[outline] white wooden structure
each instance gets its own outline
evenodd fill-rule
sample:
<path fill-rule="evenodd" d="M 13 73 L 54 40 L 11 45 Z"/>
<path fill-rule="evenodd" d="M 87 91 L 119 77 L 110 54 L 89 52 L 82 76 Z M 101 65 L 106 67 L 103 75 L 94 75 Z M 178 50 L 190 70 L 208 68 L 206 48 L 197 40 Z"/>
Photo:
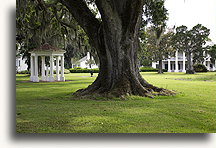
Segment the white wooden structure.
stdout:
<path fill-rule="evenodd" d="M 167 69 L 168 72 L 186 72 L 187 63 L 187 59 L 184 52 L 182 52 L 176 51 L 175 56 L 176 57 L 169 57 L 169 58 L 162 61 L 162 67 L 163 69 Z M 205 58 L 203 63 L 201 64 L 205 65 L 208 71 L 215 71 L 215 63 L 211 63 L 210 56 L 208 55 L 206 55 L 206 58 Z M 158 68 L 159 63 L 158 61 L 156 62 L 152 62 L 152 67 L 154 68 Z M 193 59 L 193 56 L 192 57 Z"/>
<path fill-rule="evenodd" d="M 26 63 L 25 63 L 27 59 L 25 57 L 23 60 L 22 56 L 17 56 L 16 59 L 16 72 L 19 72 L 27 70 L 28 66 Z"/>
<path fill-rule="evenodd" d="M 64 53 L 67 51 L 60 49 L 56 48 L 51 46 L 47 43 L 43 45 L 42 46 L 31 51 L 28 53 L 31 53 L 31 62 L 30 60 L 31 66 L 31 72 L 30 81 L 37 82 L 39 82 L 38 69 L 38 57 L 41 56 L 42 63 L 41 66 L 41 80 L 44 81 L 65 81 L 64 72 Z M 56 60 L 56 78 L 54 78 L 54 60 Z M 45 59 L 49 57 L 50 59 L 50 63 L 49 61 L 50 68 L 49 66 L 45 64 Z M 61 69 L 61 75 L 59 75 L 60 67 Z M 61 63 L 61 67 L 60 65 Z"/>
<path fill-rule="evenodd" d="M 73 68 L 79 67 L 84 68 L 91 69 L 91 68 L 95 69 L 93 68 L 98 68 L 98 65 L 94 64 L 90 64 L 92 65 L 90 66 L 91 65 L 86 63 L 90 60 L 93 60 L 94 61 L 93 57 L 89 55 L 91 54 L 88 52 L 87 51 L 87 55 L 84 57 L 76 61 L 73 59 L 71 59 L 72 67 Z"/>

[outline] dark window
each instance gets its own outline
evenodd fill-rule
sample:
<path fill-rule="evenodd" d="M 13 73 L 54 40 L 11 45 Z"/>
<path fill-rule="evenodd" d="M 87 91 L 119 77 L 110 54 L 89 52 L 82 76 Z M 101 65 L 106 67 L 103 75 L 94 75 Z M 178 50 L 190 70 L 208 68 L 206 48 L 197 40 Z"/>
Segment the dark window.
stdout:
<path fill-rule="evenodd" d="M 165 64 L 165 69 L 168 70 L 168 64 Z"/>

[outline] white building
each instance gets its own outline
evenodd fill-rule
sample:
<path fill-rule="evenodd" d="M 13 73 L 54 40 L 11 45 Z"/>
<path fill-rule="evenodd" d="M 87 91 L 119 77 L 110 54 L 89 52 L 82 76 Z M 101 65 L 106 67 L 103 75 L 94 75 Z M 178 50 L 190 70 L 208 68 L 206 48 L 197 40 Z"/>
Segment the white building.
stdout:
<path fill-rule="evenodd" d="M 168 70 L 168 72 L 186 72 L 187 64 L 187 59 L 184 52 L 180 52 L 176 51 L 175 56 L 176 57 L 171 57 L 168 59 L 162 61 L 162 68 Z M 208 55 L 205 59 L 205 60 L 202 64 L 206 66 L 207 70 L 211 71 L 215 71 L 215 64 L 212 64 L 210 60 L 210 56 Z M 153 68 L 157 68 L 159 67 L 159 63 L 158 61 L 156 62 L 152 62 L 152 66 Z"/>
<path fill-rule="evenodd" d="M 71 60 L 72 66 L 72 68 L 80 67 L 83 68 L 88 68 L 86 69 L 94 68 L 98 68 L 98 65 L 94 64 L 91 64 L 91 67 L 90 66 L 90 64 L 88 64 L 89 60 L 90 60 L 94 61 L 93 57 L 90 57 L 90 53 L 88 51 L 87 56 L 83 57 L 82 59 L 78 60 L 77 61 L 73 59 Z"/>
<path fill-rule="evenodd" d="M 45 44 L 38 48 L 36 48 L 32 50 L 29 52 L 31 55 L 31 73 L 30 80 L 34 82 L 39 82 L 39 70 L 38 72 L 39 66 L 39 57 L 41 57 L 41 62 L 42 60 L 41 67 L 41 80 L 44 81 L 51 81 L 49 82 L 56 81 L 65 81 L 64 72 L 64 54 L 66 51 L 52 46 L 47 43 L 45 43 Z M 54 78 L 54 66 L 56 66 L 56 75 Z M 46 59 L 49 59 L 49 64 L 46 64 Z"/>
<path fill-rule="evenodd" d="M 27 59 L 26 58 L 22 59 L 22 56 L 18 56 L 17 58 L 16 56 L 16 72 L 19 72 L 27 70 L 28 66 L 26 63 L 25 63 Z"/>

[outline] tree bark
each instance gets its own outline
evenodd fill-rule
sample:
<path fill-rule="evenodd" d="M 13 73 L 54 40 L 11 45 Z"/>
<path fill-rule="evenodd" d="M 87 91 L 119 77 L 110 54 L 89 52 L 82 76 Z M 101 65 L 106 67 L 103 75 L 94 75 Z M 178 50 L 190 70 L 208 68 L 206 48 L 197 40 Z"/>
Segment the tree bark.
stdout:
<path fill-rule="evenodd" d="M 159 60 L 159 66 L 158 73 L 161 74 L 163 73 L 162 62 L 162 60 Z"/>
<path fill-rule="evenodd" d="M 100 70 L 98 76 L 94 82 L 89 86 L 85 89 L 78 90 L 74 95 L 82 96 L 96 94 L 102 95 L 106 97 L 120 97 L 128 95 L 135 95 L 153 97 L 153 95 L 171 95 L 175 94 L 171 91 L 153 86 L 143 79 L 139 72 L 137 61 L 137 51 L 139 44 L 138 35 L 141 19 L 143 4 L 143 0 L 124 0 L 120 1 L 100 0 L 96 0 L 96 4 L 101 14 L 102 22 L 99 22 L 89 15 L 89 17 L 90 18 L 84 18 L 80 15 L 87 17 L 88 15 L 82 14 L 87 11 L 87 7 L 82 6 L 83 9 L 81 14 L 78 12 L 76 12 L 76 3 L 81 3 L 82 0 L 72 0 L 67 2 L 63 1 L 67 4 L 66 5 L 80 25 L 82 26 L 88 35 L 91 44 L 96 50 L 99 58 L 100 64 Z M 83 19 L 90 20 L 94 20 L 93 23 L 88 24 L 82 23 Z"/>
<path fill-rule="evenodd" d="M 192 53 L 188 52 L 187 55 L 187 65 L 186 74 L 194 74 L 195 72 L 193 68 L 192 55 Z"/>

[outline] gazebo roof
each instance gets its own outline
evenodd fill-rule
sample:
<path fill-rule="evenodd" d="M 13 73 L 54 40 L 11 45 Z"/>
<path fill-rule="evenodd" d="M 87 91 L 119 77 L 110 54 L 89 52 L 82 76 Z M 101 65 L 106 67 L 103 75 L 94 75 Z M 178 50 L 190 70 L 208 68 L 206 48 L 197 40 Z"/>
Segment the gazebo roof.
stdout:
<path fill-rule="evenodd" d="M 34 52 L 37 51 L 35 52 L 40 51 L 59 51 L 60 52 L 65 51 L 65 50 L 58 48 L 52 46 L 47 43 L 46 43 L 41 46 L 32 50 L 31 52 Z"/>
<path fill-rule="evenodd" d="M 30 52 L 33 56 L 35 54 L 41 56 L 57 55 L 61 55 L 65 53 L 66 51 L 62 49 L 58 48 L 52 46 L 47 43 L 46 43 L 41 46 L 30 51 L 29 54 Z"/>

